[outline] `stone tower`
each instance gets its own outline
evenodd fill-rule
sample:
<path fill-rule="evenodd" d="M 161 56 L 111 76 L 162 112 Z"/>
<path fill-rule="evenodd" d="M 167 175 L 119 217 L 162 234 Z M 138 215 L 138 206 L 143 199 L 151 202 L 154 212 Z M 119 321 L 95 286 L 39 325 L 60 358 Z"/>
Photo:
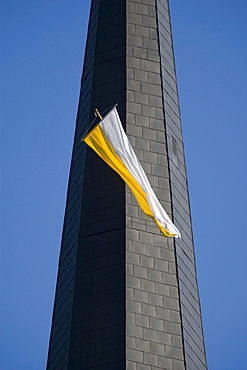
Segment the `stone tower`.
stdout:
<path fill-rule="evenodd" d="M 177 89 L 168 0 L 92 0 L 81 86 L 67 197 L 51 333 L 47 366 L 47 370 L 85 370 L 89 369 L 110 370 L 206 369 L 206 362 L 195 266 L 190 210 Z M 125 130 L 159 200 L 181 233 L 182 239 L 164 238 L 154 223 L 143 214 L 130 191 L 120 177 L 97 156 L 81 139 L 94 117 L 93 112 L 96 106 L 102 114 L 115 104 L 119 103 L 118 111 Z"/>

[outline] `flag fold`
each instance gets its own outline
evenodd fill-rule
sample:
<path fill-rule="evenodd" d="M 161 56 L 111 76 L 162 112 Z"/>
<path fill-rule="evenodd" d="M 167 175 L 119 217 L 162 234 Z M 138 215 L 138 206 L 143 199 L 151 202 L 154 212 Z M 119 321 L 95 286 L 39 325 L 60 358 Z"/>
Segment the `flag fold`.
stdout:
<path fill-rule="evenodd" d="M 116 107 L 114 107 L 82 140 L 88 145 L 113 169 L 117 172 L 130 188 L 144 213 L 155 221 L 160 230 L 164 236 L 176 237 L 180 237 L 180 233 L 171 220 L 161 205 L 155 194 L 141 165 L 123 129 Z"/>

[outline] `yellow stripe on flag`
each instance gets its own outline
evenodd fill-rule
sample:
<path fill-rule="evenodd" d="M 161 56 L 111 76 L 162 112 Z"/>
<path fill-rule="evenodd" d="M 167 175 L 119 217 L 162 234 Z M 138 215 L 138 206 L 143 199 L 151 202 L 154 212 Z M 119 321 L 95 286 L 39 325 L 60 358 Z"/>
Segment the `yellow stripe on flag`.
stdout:
<path fill-rule="evenodd" d="M 99 125 L 83 140 L 109 165 L 109 166 L 117 172 L 130 188 L 136 197 L 138 202 L 143 210 L 149 217 L 153 217 L 152 212 L 146 199 L 146 196 L 140 186 L 126 168 L 121 159 L 120 159 L 111 145 L 100 125 Z"/>

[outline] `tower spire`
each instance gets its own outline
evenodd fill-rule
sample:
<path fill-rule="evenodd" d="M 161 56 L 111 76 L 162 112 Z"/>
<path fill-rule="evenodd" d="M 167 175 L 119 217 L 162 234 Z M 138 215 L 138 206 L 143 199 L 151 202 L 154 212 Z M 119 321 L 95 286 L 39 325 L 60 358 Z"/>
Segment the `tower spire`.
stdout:
<path fill-rule="evenodd" d="M 92 0 L 72 158 L 64 223 L 47 366 L 47 370 L 70 369 L 114 369 L 157 369 L 186 370 L 206 369 L 206 361 L 196 274 L 188 192 L 182 139 L 168 0 Z M 165 238 L 155 224 L 140 209 L 134 197 L 121 178 L 81 141 L 82 134 L 87 131 L 94 114 L 94 106 L 102 112 L 113 105 L 119 101 L 118 111 L 123 127 L 157 197 L 168 215 L 181 232 L 181 239 Z"/>

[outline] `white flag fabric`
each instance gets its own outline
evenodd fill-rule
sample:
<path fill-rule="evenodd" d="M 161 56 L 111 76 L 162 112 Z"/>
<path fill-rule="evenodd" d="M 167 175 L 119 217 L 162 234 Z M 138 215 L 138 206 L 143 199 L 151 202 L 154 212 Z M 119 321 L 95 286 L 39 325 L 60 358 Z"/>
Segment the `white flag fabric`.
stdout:
<path fill-rule="evenodd" d="M 118 173 L 127 184 L 135 196 L 137 201 L 145 214 L 154 220 L 164 236 L 176 237 L 180 237 L 180 233 L 171 220 L 161 205 L 155 194 L 141 165 L 123 129 L 116 107 L 114 107 L 83 139 L 106 163 Z"/>

